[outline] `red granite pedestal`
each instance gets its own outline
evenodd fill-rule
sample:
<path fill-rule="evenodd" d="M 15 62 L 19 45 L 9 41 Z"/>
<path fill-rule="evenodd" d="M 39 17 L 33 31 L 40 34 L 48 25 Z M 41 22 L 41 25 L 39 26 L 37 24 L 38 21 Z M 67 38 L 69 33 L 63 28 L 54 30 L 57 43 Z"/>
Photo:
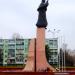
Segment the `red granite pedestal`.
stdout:
<path fill-rule="evenodd" d="M 35 39 L 32 39 L 31 41 L 30 39 L 29 50 L 27 61 L 25 68 L 24 67 L 23 71 L 30 72 L 34 72 L 35 66 L 34 68 L 35 62 L 35 55 L 34 57 L 35 50 L 34 52 L 35 48 Z"/>
<path fill-rule="evenodd" d="M 47 70 L 47 68 L 51 70 L 49 71 L 54 71 L 55 72 L 56 71 L 53 67 L 49 65 L 46 58 L 45 49 L 45 28 L 37 28 L 37 32 L 36 45 L 36 70 L 37 72 L 41 72 Z"/>
<path fill-rule="evenodd" d="M 35 39 L 31 40 L 30 43 L 29 50 L 27 63 L 24 69 L 23 70 L 23 71 L 30 72 L 43 72 L 47 70 L 47 67 L 50 71 L 55 72 L 56 70 L 54 68 L 47 63 L 45 51 L 45 28 L 37 28 L 37 36 L 36 34 L 37 38 L 36 36 L 36 42 Z"/>

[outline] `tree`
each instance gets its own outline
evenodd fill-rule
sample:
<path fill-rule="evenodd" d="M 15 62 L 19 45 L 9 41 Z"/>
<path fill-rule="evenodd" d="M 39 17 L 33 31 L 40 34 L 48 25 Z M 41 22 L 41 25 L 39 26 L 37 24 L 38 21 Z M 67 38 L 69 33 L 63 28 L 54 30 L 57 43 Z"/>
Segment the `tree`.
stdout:
<path fill-rule="evenodd" d="M 47 43 L 45 46 L 45 50 L 47 62 L 49 59 L 49 53 L 48 55 L 49 51 L 49 47 Z"/>
<path fill-rule="evenodd" d="M 59 59 L 61 67 L 63 62 L 64 63 L 64 62 L 63 60 L 62 62 L 62 58 L 64 60 L 64 54 L 65 54 L 65 66 L 74 66 L 74 64 L 73 57 L 69 54 L 67 50 L 63 51 L 61 47 L 60 52 L 59 56 L 60 54 L 60 59 Z"/>
<path fill-rule="evenodd" d="M 4 50 L 0 49 L 0 65 L 4 64 L 3 63 L 3 51 Z"/>
<path fill-rule="evenodd" d="M 12 36 L 13 39 L 23 39 L 23 37 L 18 33 L 14 33 Z"/>
<path fill-rule="evenodd" d="M 73 66 L 74 65 L 73 61 L 73 57 L 66 51 L 65 52 L 65 65 L 68 66 Z"/>

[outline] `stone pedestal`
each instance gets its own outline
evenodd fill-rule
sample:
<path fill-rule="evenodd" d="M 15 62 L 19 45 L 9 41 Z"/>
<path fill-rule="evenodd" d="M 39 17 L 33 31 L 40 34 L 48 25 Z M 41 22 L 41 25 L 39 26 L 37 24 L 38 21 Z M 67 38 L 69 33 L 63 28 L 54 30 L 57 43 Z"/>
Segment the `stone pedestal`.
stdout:
<path fill-rule="evenodd" d="M 49 65 L 46 59 L 45 48 L 45 28 L 38 28 L 37 26 L 37 36 L 36 40 L 34 39 L 30 40 L 29 49 L 29 51 L 26 65 L 24 69 L 23 70 L 23 71 L 28 72 L 36 72 L 34 71 L 39 72 L 45 72 L 43 71 L 47 70 L 47 67 L 50 71 L 55 72 L 56 71 L 53 67 Z"/>
<path fill-rule="evenodd" d="M 37 32 L 36 45 L 36 72 L 42 72 L 48 69 L 51 71 L 55 71 L 54 72 L 56 71 L 53 67 L 49 65 L 46 58 L 45 49 L 45 28 L 38 28 L 37 26 Z"/>
<path fill-rule="evenodd" d="M 35 66 L 34 68 L 35 64 L 35 39 L 32 39 L 31 41 L 30 39 L 29 50 L 27 61 L 25 68 L 24 67 L 23 71 L 30 72 L 34 72 L 35 70 Z"/>
<path fill-rule="evenodd" d="M 36 45 L 36 71 L 40 71 L 46 69 L 47 68 L 47 64 L 46 61 L 47 63 L 45 56 L 45 28 L 37 28 L 37 32 Z"/>
<path fill-rule="evenodd" d="M 40 72 L 40 71 L 47 69 L 47 61 L 46 61 L 46 55 L 45 55 L 45 28 L 37 28 L 37 38 L 36 38 L 36 44 L 35 44 L 35 39 L 30 40 L 30 44 L 29 44 L 29 53 L 28 54 L 27 62 L 25 68 L 23 69 L 23 71 L 27 71 L 27 72 L 34 72 L 35 70 L 36 72 Z M 35 46 L 36 45 L 36 46 Z M 36 52 L 36 53 L 35 53 Z"/>

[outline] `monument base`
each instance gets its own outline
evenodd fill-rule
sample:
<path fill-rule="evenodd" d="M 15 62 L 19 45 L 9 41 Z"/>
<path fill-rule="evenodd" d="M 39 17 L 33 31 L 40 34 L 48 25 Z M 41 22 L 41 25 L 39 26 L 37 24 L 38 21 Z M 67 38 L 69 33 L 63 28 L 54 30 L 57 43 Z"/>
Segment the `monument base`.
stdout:
<path fill-rule="evenodd" d="M 45 72 L 49 71 L 52 72 L 56 72 L 56 68 L 55 70 L 51 65 L 49 65 L 46 59 L 45 48 L 45 28 L 37 28 L 37 36 L 36 40 L 34 39 L 30 40 L 29 49 L 28 58 L 27 63 L 24 69 L 23 70 L 23 71 L 28 72 Z"/>
<path fill-rule="evenodd" d="M 45 71 L 48 70 L 55 72 L 56 71 L 53 67 L 49 65 L 46 58 L 45 47 L 45 28 L 37 28 L 37 32 L 36 45 L 36 71 L 39 72 Z"/>
<path fill-rule="evenodd" d="M 34 52 L 35 48 L 35 39 L 31 39 L 33 40 L 30 40 L 29 48 L 28 59 L 27 57 L 27 62 L 25 67 L 22 71 L 30 72 L 34 72 L 35 68 L 34 66 L 35 64 L 35 55 L 34 57 L 35 51 Z"/>

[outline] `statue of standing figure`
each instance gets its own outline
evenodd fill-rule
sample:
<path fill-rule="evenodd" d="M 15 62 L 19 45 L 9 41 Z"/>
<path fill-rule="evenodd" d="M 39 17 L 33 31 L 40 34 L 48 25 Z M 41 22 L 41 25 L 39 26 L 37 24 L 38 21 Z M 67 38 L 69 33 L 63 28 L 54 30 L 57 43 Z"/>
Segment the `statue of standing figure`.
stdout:
<path fill-rule="evenodd" d="M 38 9 L 37 10 L 39 13 L 38 20 L 36 26 L 41 28 L 42 27 L 46 28 L 48 23 L 47 22 L 46 15 L 47 7 L 49 4 L 48 5 L 48 0 L 47 1 L 43 0 L 42 1 Z"/>

